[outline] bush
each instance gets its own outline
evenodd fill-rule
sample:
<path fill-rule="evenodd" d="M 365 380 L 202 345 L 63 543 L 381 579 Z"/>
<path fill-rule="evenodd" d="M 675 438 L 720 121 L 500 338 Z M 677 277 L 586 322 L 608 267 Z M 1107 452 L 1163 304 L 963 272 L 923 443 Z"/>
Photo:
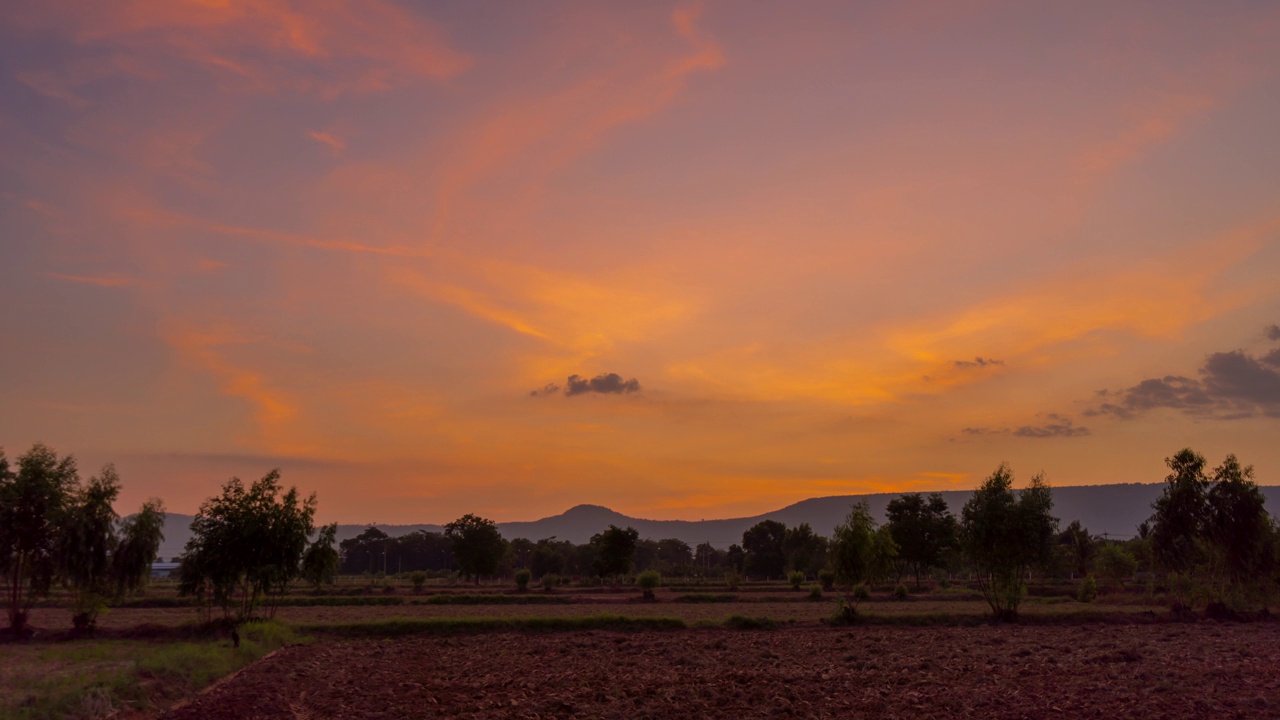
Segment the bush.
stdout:
<path fill-rule="evenodd" d="M 560 584 L 560 578 L 554 574 L 546 574 L 541 579 L 541 586 L 548 592 L 552 592 L 556 585 Z"/>
<path fill-rule="evenodd" d="M 859 584 L 853 588 L 853 597 L 859 601 L 864 601 L 870 599 L 870 589 L 864 584 Z"/>
<path fill-rule="evenodd" d="M 817 585 L 814 585 L 809 588 L 808 600 L 819 601 L 823 599 L 823 592 L 821 587 Z"/>
<path fill-rule="evenodd" d="M 1097 583 L 1092 575 L 1088 575 L 1083 580 L 1079 588 L 1077 599 L 1081 602 L 1088 603 L 1093 601 L 1096 597 L 1098 593 Z"/>
<path fill-rule="evenodd" d="M 647 570 L 636 576 L 636 585 L 642 589 L 644 599 L 651 600 L 655 599 L 654 590 L 661 585 L 661 574 L 655 570 Z"/>
<path fill-rule="evenodd" d="M 823 591 L 834 591 L 835 575 L 834 571 L 828 570 L 823 570 L 818 573 L 818 577 Z"/>
<path fill-rule="evenodd" d="M 416 571 L 410 574 L 409 578 L 413 586 L 414 591 L 417 595 L 421 593 L 428 578 L 428 574 L 423 571 Z"/>
<path fill-rule="evenodd" d="M 736 591 L 738 588 L 741 581 L 739 574 L 735 571 L 725 572 L 724 579 L 725 584 L 730 591 Z"/>
<path fill-rule="evenodd" d="M 905 584 L 900 583 L 895 588 L 893 592 L 894 599 L 905 600 L 908 596 L 908 589 Z"/>
<path fill-rule="evenodd" d="M 805 573 L 798 571 L 788 572 L 787 579 L 793 589 L 798 591 L 805 580 Z"/>
<path fill-rule="evenodd" d="M 521 593 L 527 591 L 529 583 L 532 577 L 531 572 L 527 569 L 521 569 L 515 573 L 514 578 L 518 589 Z"/>

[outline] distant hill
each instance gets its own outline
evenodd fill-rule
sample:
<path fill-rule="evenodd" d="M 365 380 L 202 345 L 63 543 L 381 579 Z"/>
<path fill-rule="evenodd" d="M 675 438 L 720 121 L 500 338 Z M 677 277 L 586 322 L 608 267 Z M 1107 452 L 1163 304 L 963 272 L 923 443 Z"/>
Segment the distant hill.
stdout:
<path fill-rule="evenodd" d="M 701 521 L 657 520 L 633 518 L 597 505 L 578 505 L 560 514 L 533 521 L 498 523 L 502 535 L 509 539 L 520 537 L 536 540 L 552 537 L 580 544 L 610 525 L 634 527 L 644 539 L 678 538 L 692 545 L 708 542 L 721 549 L 740 541 L 744 531 L 762 520 L 773 519 L 791 527 L 807 521 L 820 534 L 830 535 L 835 526 L 843 521 L 853 503 L 867 501 L 873 516 L 882 521 L 889 501 L 902 493 L 835 496 L 808 499 L 771 512 L 749 517 Z M 1163 483 L 1060 487 L 1053 487 L 1054 512 L 1063 526 L 1076 519 L 1093 534 L 1121 538 L 1132 537 L 1138 524 L 1150 517 L 1152 504 L 1160 494 Z M 191 515 L 169 514 L 166 520 L 165 539 L 158 554 L 165 559 L 179 555 L 190 536 Z M 377 525 L 391 537 L 421 530 L 441 533 L 444 526 L 435 524 Z M 957 514 L 972 494 L 972 490 L 940 492 L 951 508 Z M 1280 507 L 1280 486 L 1261 487 L 1271 512 Z M 338 541 L 359 535 L 367 525 L 338 525 Z"/>

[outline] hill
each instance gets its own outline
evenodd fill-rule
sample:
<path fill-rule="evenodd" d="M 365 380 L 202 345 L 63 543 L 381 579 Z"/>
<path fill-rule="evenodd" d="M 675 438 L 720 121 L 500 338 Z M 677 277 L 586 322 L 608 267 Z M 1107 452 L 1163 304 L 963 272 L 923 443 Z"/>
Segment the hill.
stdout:
<path fill-rule="evenodd" d="M 598 505 L 578 505 L 560 514 L 532 521 L 498 523 L 498 529 L 508 539 L 520 537 L 536 540 L 553 537 L 580 545 L 610 525 L 635 527 L 643 538 L 678 538 L 692 545 L 708 542 L 721 549 L 740 542 L 743 532 L 762 520 L 773 519 L 791 527 L 807 521 L 820 534 L 828 535 L 846 516 L 853 503 L 866 500 L 875 518 L 883 520 L 888 502 L 901 493 L 835 496 L 807 499 L 774 511 L 750 517 L 692 521 L 633 518 Z M 1152 504 L 1160 494 L 1163 483 L 1054 487 L 1054 512 L 1063 526 L 1076 519 L 1092 533 L 1121 539 L 1132 537 L 1138 524 L 1150 516 Z M 190 536 L 191 515 L 171 514 L 166 519 L 165 540 L 160 549 L 160 557 L 167 559 L 179 555 Z M 398 536 L 416 531 L 443 532 L 443 526 L 436 524 L 377 525 L 390 536 Z M 958 513 L 973 491 L 941 491 L 953 512 Z M 1269 509 L 1280 507 L 1280 486 L 1261 487 Z M 338 527 L 338 541 L 359 535 L 367 526 L 346 524 Z"/>

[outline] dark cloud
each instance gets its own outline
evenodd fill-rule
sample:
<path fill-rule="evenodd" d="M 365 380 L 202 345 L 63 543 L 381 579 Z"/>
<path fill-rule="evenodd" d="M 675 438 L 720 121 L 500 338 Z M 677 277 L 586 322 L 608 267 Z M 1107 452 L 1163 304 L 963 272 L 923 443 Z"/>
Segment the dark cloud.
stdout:
<path fill-rule="evenodd" d="M 973 436 L 1010 435 L 1017 437 L 1031 438 L 1078 437 L 1091 435 L 1088 427 L 1076 426 L 1070 419 L 1055 413 L 1045 415 L 1046 422 L 1039 425 L 1024 425 L 1015 429 L 1001 428 L 967 427 L 962 429 L 962 433 Z"/>
<path fill-rule="evenodd" d="M 973 361 L 961 360 L 954 361 L 955 367 L 966 368 L 996 366 L 1005 366 L 1004 361 L 990 358 L 975 357 Z"/>
<path fill-rule="evenodd" d="M 590 393 L 609 394 L 620 394 L 636 392 L 640 390 L 640 385 L 637 379 L 624 380 L 618 373 L 609 373 L 596 376 L 588 380 L 576 375 L 572 375 L 568 378 L 565 390 L 565 395 L 571 397 L 577 395 Z"/>
<path fill-rule="evenodd" d="M 1280 325 L 1273 324 L 1266 329 L 1266 338 L 1274 342 L 1280 340 Z"/>
<path fill-rule="evenodd" d="M 562 394 L 568 397 L 590 393 L 603 394 L 626 394 L 637 392 L 641 389 L 640 383 L 634 378 L 626 380 L 616 373 L 606 373 L 587 379 L 575 374 L 568 377 Z M 549 383 L 542 388 L 530 391 L 529 396 L 534 397 L 557 395 L 562 392 L 562 387 L 555 383 Z"/>
<path fill-rule="evenodd" d="M 1047 418 L 1048 422 L 1041 425 L 1024 425 L 1013 431 L 1013 436 L 1031 438 L 1074 437 L 1086 436 L 1090 434 L 1089 428 L 1082 426 L 1075 426 L 1071 420 L 1056 414 L 1049 414 Z"/>
<path fill-rule="evenodd" d="M 1260 358 L 1239 350 L 1209 354 L 1199 371 L 1199 379 L 1173 375 L 1145 380 L 1127 389 L 1108 393 L 1100 392 L 1105 401 L 1085 411 L 1086 416 L 1111 415 L 1128 420 L 1147 411 L 1163 408 L 1178 410 L 1195 416 L 1228 419 L 1258 416 L 1280 417 L 1280 350 L 1274 350 Z M 1269 337 L 1273 332 L 1274 326 L 1268 330 Z"/>

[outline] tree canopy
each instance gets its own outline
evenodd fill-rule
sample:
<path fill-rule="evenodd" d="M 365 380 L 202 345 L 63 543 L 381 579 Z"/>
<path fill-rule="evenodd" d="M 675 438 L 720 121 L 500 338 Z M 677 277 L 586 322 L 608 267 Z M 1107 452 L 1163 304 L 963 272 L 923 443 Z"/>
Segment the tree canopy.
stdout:
<path fill-rule="evenodd" d="M 744 532 L 742 542 L 742 548 L 745 553 L 744 571 L 750 576 L 764 578 L 780 578 L 785 574 L 787 560 L 784 546 L 787 528 L 783 523 L 773 520 L 763 520 Z"/>
<path fill-rule="evenodd" d="M 453 555 L 459 570 L 465 576 L 473 579 L 477 585 L 481 576 L 494 574 L 506 550 L 506 544 L 493 521 L 471 514 L 467 514 L 445 526 L 444 534 L 452 543 Z"/>
<path fill-rule="evenodd" d="M 946 554 L 956 547 L 957 522 L 941 494 L 933 493 L 927 499 L 919 493 L 910 493 L 890 501 L 887 506 L 887 526 L 898 548 L 895 564 L 900 579 L 908 569 L 913 573 L 918 587 L 922 574 L 932 568 L 944 566 Z"/>

